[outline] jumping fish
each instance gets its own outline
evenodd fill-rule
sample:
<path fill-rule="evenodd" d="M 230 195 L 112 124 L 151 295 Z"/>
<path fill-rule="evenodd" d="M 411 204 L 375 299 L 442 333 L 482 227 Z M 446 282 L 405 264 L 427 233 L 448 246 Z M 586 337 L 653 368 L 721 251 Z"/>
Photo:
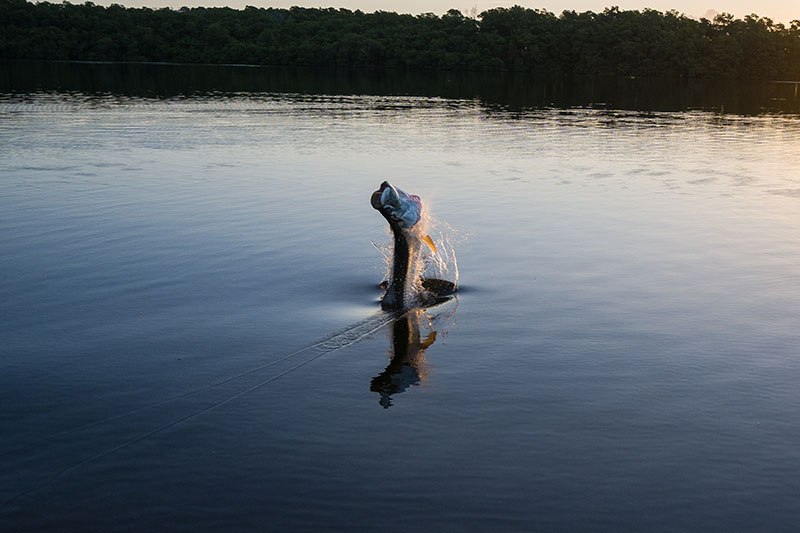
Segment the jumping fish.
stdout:
<path fill-rule="evenodd" d="M 425 300 L 434 300 L 453 294 L 456 290 L 455 284 L 446 280 L 419 277 L 420 262 L 419 257 L 424 242 L 435 254 L 439 252 L 430 236 L 425 233 L 420 222 L 422 215 L 422 203 L 419 196 L 408 194 L 384 181 L 371 197 L 371 205 L 382 214 L 388 222 L 393 235 L 393 253 L 391 275 L 382 303 L 383 309 L 407 309 L 416 305 L 430 303 Z M 419 295 L 415 289 L 418 285 L 423 291 Z M 415 296 L 420 296 L 423 301 L 415 301 Z"/>

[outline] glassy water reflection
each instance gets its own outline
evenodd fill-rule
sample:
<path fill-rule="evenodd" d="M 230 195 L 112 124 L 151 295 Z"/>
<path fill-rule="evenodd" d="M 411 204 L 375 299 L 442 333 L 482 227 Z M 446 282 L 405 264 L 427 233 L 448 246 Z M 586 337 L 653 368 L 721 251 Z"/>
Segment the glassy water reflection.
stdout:
<path fill-rule="evenodd" d="M 423 309 L 413 309 L 394 320 L 391 324 L 391 348 L 389 352 L 390 362 L 384 371 L 372 379 L 369 389 L 380 394 L 380 405 L 388 409 L 392 404 L 392 396 L 404 392 L 411 386 L 415 386 L 426 380 L 429 372 L 425 354 L 428 348 L 435 343 L 439 331 L 435 329 L 429 330 L 423 339 L 421 332 L 423 317 L 430 326 L 430 318 Z M 454 320 L 455 308 L 447 316 L 449 320 Z M 441 318 L 442 311 L 440 308 L 434 318 Z"/>
<path fill-rule="evenodd" d="M 499 106 L 472 97 L 259 93 L 148 98 L 124 92 L 14 92 L 0 100 L 0 299 L 2 312 L 0 358 L 0 522 L 5 530 L 193 530 L 426 529 L 687 529 L 790 530 L 797 524 L 796 481 L 800 475 L 800 373 L 798 217 L 800 120 L 795 116 L 726 114 L 701 111 Z M 377 299 L 385 265 L 378 248 L 390 241 L 383 221 L 369 205 L 369 195 L 384 178 L 423 198 L 435 216 L 432 237 L 449 240 L 457 251 L 462 289 L 456 302 L 399 317 L 381 314 Z"/>

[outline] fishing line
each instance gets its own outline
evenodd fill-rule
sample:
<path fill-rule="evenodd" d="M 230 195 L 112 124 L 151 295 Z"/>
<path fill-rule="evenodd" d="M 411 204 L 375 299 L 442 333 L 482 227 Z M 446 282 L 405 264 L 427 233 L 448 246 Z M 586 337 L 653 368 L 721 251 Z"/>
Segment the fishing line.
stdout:
<path fill-rule="evenodd" d="M 251 387 L 241 390 L 205 407 L 180 418 L 166 425 L 134 438 L 67 467 L 58 472 L 45 482 L 27 491 L 21 492 L 0 504 L 0 511 L 20 499 L 40 491 L 56 482 L 73 470 L 116 452 L 176 426 L 190 419 L 203 414 L 260 388 L 314 361 L 326 354 L 353 345 L 403 315 L 407 311 L 395 311 L 393 312 L 381 312 L 322 338 L 316 342 L 278 359 L 208 386 L 131 411 L 76 428 L 51 435 L 43 440 L 59 435 L 68 434 L 140 412 L 181 399 L 232 381 L 287 360 L 311 349 L 316 349 L 320 352 L 308 359 L 274 376 L 268 378 Z"/>
<path fill-rule="evenodd" d="M 106 423 L 142 412 L 171 403 L 176 401 L 222 385 L 287 360 L 317 345 L 316 343 L 300 349 L 277 360 L 262 365 L 215 383 L 175 396 L 141 407 L 119 414 L 64 430 L 48 435 L 23 446 L 3 452 L 2 456 L 12 455 L 18 453 L 28 450 L 35 445 L 40 444 L 61 436 L 65 436 Z"/>
<path fill-rule="evenodd" d="M 358 331 L 358 328 L 367 327 L 374 322 L 384 323 L 382 319 L 391 320 L 384 315 L 394 315 L 392 313 L 380 312 L 328 335 L 315 342 L 278 359 L 264 364 L 214 383 L 144 406 L 99 420 L 56 432 L 19 447 L 3 452 L 0 456 L 14 455 L 30 449 L 36 445 L 47 442 L 58 437 L 70 435 L 74 433 L 162 406 L 212 389 L 252 374 L 264 369 L 286 361 L 304 352 L 333 342 L 340 337 L 344 337 L 348 332 Z M 392 316 L 392 320 L 398 316 Z"/>
<path fill-rule="evenodd" d="M 66 467 L 55 474 L 45 482 L 31 489 L 17 494 L 0 504 L 0 511 L 20 499 L 40 491 L 56 482 L 73 470 L 135 444 L 176 426 L 190 419 L 203 414 L 260 388 L 318 359 L 325 354 L 348 347 L 367 337 L 403 315 L 407 311 L 395 311 L 393 312 L 380 312 L 320 339 L 314 343 L 293 352 L 283 357 L 221 381 L 153 404 L 72 429 L 53 434 L 37 442 L 45 441 L 56 436 L 69 434 L 173 402 L 227 383 L 285 361 L 311 349 L 316 349 L 318 354 L 276 375 L 270 377 L 250 387 L 236 392 L 210 405 L 195 411 L 168 424 L 122 443 L 88 458 Z M 8 455 L 17 451 L 31 448 L 28 446 L 7 452 L 2 455 Z"/>

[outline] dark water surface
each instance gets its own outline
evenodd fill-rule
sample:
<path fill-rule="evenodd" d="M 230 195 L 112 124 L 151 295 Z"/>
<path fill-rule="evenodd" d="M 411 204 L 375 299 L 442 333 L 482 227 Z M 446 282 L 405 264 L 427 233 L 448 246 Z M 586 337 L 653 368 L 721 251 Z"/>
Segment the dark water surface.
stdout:
<path fill-rule="evenodd" d="M 0 531 L 477 530 L 794 530 L 800 518 L 800 246 L 800 119 L 796 114 L 721 114 L 716 104 L 653 108 L 497 105 L 478 95 L 352 94 L 266 90 L 149 95 L 109 89 L 33 88 L 21 82 L 0 96 Z M 384 178 L 423 198 L 435 216 L 433 237 L 454 247 L 462 292 L 455 301 L 398 318 L 381 313 L 376 298 L 385 267 L 379 248 L 390 241 L 383 218 L 369 206 L 369 195 Z"/>

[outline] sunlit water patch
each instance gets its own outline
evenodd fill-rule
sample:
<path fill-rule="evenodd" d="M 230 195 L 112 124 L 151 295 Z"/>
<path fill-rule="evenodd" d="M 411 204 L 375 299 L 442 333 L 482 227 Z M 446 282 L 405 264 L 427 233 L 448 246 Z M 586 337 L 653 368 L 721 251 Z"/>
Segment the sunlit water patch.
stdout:
<path fill-rule="evenodd" d="M 0 523 L 10 530 L 200 529 L 590 529 L 791 529 L 795 525 L 800 402 L 798 209 L 800 120 L 790 116 L 740 116 L 701 112 L 644 112 L 589 109 L 508 109 L 467 99 L 261 93 L 154 99 L 114 95 L 34 93 L 0 99 L 0 290 L 3 344 L 0 348 L 0 501 Z M 460 296 L 443 307 L 398 317 L 381 313 L 378 300 L 386 269 L 380 253 L 390 242 L 385 223 L 369 205 L 369 194 L 384 178 L 422 197 L 433 216 L 428 229 L 442 255 L 430 257 L 427 269 L 460 284 Z"/>

